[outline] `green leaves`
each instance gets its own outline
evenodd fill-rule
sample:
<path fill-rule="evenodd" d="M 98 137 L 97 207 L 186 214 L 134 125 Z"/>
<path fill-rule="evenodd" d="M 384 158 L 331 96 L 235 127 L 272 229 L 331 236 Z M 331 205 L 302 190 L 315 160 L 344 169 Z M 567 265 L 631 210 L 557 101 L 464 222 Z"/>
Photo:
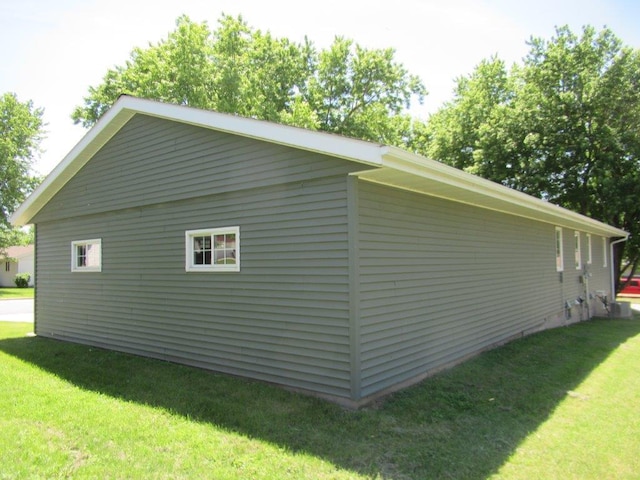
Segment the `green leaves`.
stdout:
<path fill-rule="evenodd" d="M 343 134 L 359 138 L 386 143 L 397 144 L 401 136 L 393 117 L 402 115 L 404 109 L 409 108 L 413 97 L 421 101 L 427 92 L 418 77 L 409 74 L 404 67 L 393 60 L 394 53 L 393 49 L 375 50 L 367 50 L 342 37 L 337 37 L 329 49 L 320 52 L 314 74 L 309 82 L 307 90 L 302 92 L 303 96 L 318 117 L 321 130 Z"/>
<path fill-rule="evenodd" d="M 508 182 L 513 168 L 513 160 L 510 152 L 514 147 L 506 138 L 509 125 L 505 110 L 513 99 L 513 89 L 504 62 L 494 57 L 480 63 L 469 77 L 458 78 L 454 99 L 431 117 L 428 126 L 430 140 L 427 155 L 464 170 L 500 182 Z"/>
<path fill-rule="evenodd" d="M 9 245 L 13 238 L 13 233 L 10 227 L 8 219 L 11 214 L 26 197 L 39 184 L 39 179 L 31 173 L 32 159 L 38 151 L 40 141 L 43 135 L 42 109 L 35 108 L 30 100 L 21 104 L 14 93 L 6 93 L 0 97 L 0 250 Z"/>
<path fill-rule="evenodd" d="M 165 39 L 144 49 L 134 49 L 127 64 L 110 69 L 99 86 L 91 87 L 83 105 L 76 108 L 72 116 L 75 122 L 87 127 L 92 126 L 121 94 L 126 94 L 311 128 L 400 146 L 412 137 L 414 124 L 405 113 L 414 98 L 421 102 L 426 91 L 419 78 L 409 74 L 403 66 L 395 61 L 393 49 L 369 50 L 338 36 L 328 49 L 318 51 L 309 40 L 299 44 L 250 28 L 242 18 L 223 15 L 216 30 L 212 32 L 206 23 L 196 24 L 184 15 L 177 20 L 176 29 Z"/>
<path fill-rule="evenodd" d="M 631 232 L 633 237 L 626 245 L 626 257 L 635 265 L 640 254 L 640 205 L 639 199 L 640 142 L 640 51 L 622 47 L 621 41 L 607 28 L 598 33 L 591 27 L 585 27 L 580 37 L 565 27 L 560 27 L 552 39 L 531 38 L 530 51 L 521 66 L 514 66 L 508 73 L 502 62 L 495 58 L 482 62 L 470 76 L 459 79 L 454 99 L 431 118 L 428 128 L 430 141 L 427 153 L 445 162 L 548 200 Z"/>
<path fill-rule="evenodd" d="M 170 33 L 167 39 L 145 49 L 137 48 L 132 51 L 125 65 L 108 70 L 99 86 L 89 88 L 89 94 L 84 100 L 84 107 L 77 107 L 72 114 L 73 121 L 89 128 L 104 114 L 120 95 L 126 94 L 146 98 L 152 98 L 172 103 L 210 108 L 214 103 L 215 86 L 211 61 L 212 52 L 209 44 L 211 33 L 206 24 L 193 23 L 186 17 L 179 17 L 176 29 Z"/>

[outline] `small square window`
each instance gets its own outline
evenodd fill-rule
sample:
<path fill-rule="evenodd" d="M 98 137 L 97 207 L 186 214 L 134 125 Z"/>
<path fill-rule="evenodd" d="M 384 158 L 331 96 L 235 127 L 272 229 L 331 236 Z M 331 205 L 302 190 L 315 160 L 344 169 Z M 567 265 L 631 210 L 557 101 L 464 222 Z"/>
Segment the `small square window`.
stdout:
<path fill-rule="evenodd" d="M 236 272 L 240 271 L 239 227 L 227 227 L 223 228 L 206 229 L 186 231 L 185 238 L 186 254 L 185 270 L 189 272 Z"/>
<path fill-rule="evenodd" d="M 71 270 L 74 272 L 101 272 L 102 263 L 101 246 L 101 239 L 91 239 L 89 240 L 73 241 L 71 245 Z"/>

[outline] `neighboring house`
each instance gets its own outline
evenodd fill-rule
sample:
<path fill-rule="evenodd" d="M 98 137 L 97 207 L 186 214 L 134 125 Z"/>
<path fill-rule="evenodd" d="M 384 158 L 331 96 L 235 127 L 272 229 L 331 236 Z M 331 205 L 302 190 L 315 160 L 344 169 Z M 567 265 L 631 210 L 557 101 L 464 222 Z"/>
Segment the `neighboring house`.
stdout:
<path fill-rule="evenodd" d="M 16 287 L 15 278 L 17 274 L 26 273 L 30 275 L 29 285 L 34 286 L 34 245 L 28 246 L 13 246 L 7 248 L 4 255 L 0 254 L 0 287 Z"/>
<path fill-rule="evenodd" d="M 393 147 L 251 119 L 122 96 L 11 218 L 15 225 L 36 224 L 36 334 L 154 357 L 278 384 L 354 406 L 417 381 L 434 372 L 484 350 L 527 333 L 588 318 L 602 310 L 598 297 L 610 295 L 612 281 L 609 242 L 627 236 L 626 232 L 461 171 Z"/>

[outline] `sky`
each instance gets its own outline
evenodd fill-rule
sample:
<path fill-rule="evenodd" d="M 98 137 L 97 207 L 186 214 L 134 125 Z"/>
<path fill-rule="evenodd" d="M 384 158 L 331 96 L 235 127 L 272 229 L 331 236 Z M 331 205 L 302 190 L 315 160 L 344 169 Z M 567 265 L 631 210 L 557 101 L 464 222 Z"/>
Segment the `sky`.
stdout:
<path fill-rule="evenodd" d="M 396 0 L 392 2 L 373 0 L 156 0 L 0 0 L 0 94 L 13 91 L 21 102 L 29 100 L 44 110 L 46 137 L 41 144 L 42 152 L 34 162 L 35 172 L 46 176 L 86 133 L 86 129 L 73 124 L 70 115 L 75 107 L 82 104 L 90 86 L 98 86 L 108 69 L 124 64 L 133 48 L 146 46 L 164 39 L 175 27 L 175 20 L 184 13 L 194 21 L 206 21 L 214 30 L 221 14 L 241 15 L 250 27 L 301 42 L 306 35 L 319 49 L 330 45 L 335 36 L 347 37 L 366 48 L 395 48 L 397 61 L 422 79 L 429 93 L 423 104 L 412 109 L 412 115 L 425 119 L 451 97 L 456 78 L 469 74 L 481 60 L 496 55 L 510 64 L 521 61 L 528 51 L 527 40 L 533 37 L 552 38 L 556 26 L 568 25 L 577 34 L 587 23 L 599 29 L 607 25 L 626 45 L 640 49 L 640 1 L 633 0 Z"/>

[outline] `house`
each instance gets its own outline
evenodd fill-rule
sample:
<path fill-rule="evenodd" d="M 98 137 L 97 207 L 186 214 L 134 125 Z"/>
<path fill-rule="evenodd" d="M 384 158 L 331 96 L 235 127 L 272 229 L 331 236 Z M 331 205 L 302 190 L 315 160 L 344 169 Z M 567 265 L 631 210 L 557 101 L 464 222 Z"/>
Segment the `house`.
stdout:
<path fill-rule="evenodd" d="M 30 277 L 29 283 L 30 287 L 34 285 L 34 245 L 26 246 L 12 246 L 7 248 L 4 255 L 0 255 L 0 287 L 16 287 L 15 278 L 17 274 L 27 273 Z"/>
<path fill-rule="evenodd" d="M 626 232 L 494 183 L 396 148 L 247 118 L 122 96 L 11 217 L 15 225 L 36 224 L 36 334 L 152 357 L 273 383 L 354 407 L 414 382 L 440 369 L 526 333 L 585 319 L 600 311 L 600 298 L 612 292 L 610 241 L 627 238 Z"/>

